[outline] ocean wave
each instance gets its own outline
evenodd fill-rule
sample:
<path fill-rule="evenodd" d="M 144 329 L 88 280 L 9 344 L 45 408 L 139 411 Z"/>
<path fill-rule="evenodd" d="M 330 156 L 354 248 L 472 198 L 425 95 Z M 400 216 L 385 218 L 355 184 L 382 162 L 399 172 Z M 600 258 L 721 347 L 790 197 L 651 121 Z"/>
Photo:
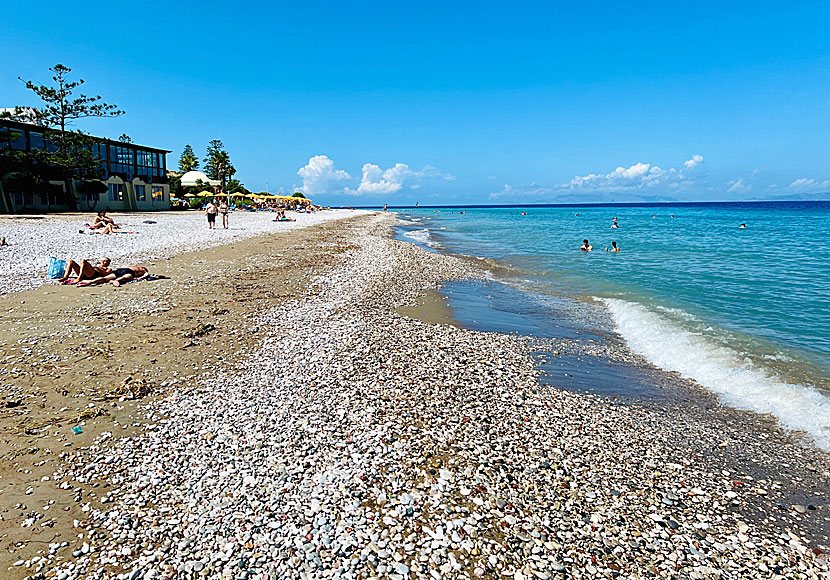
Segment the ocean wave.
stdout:
<path fill-rule="evenodd" d="M 606 298 L 602 300 L 611 312 L 618 331 L 632 350 L 644 356 L 653 364 L 665 370 L 678 372 L 683 376 L 694 380 L 707 389 L 719 395 L 722 403 L 735 408 L 774 415 L 784 427 L 796 431 L 803 431 L 809 434 L 820 448 L 830 452 L 830 399 L 811 386 L 786 383 L 772 376 L 764 369 L 756 366 L 743 355 L 727 347 L 721 346 L 703 335 L 690 332 L 639 304 L 619 299 Z"/>
<path fill-rule="evenodd" d="M 403 233 L 403 236 L 409 238 L 433 248 L 437 248 L 441 246 L 431 236 L 429 230 L 425 229 L 420 229 L 418 230 L 412 230 Z"/>

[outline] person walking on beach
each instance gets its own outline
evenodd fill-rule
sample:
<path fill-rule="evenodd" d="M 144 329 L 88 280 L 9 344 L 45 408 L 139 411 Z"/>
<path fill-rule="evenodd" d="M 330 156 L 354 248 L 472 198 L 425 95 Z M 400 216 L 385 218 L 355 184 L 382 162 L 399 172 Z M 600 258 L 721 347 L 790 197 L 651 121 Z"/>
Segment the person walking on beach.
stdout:
<path fill-rule="evenodd" d="M 221 212 L 222 218 L 223 228 L 228 230 L 229 211 L 229 207 L 226 201 L 224 200 L 220 202 L 218 207 L 220 214 Z"/>
<path fill-rule="evenodd" d="M 216 217 L 218 212 L 218 208 L 216 204 L 214 199 L 208 202 L 205 208 L 205 215 L 206 213 L 209 229 L 215 229 L 215 225 Z"/>

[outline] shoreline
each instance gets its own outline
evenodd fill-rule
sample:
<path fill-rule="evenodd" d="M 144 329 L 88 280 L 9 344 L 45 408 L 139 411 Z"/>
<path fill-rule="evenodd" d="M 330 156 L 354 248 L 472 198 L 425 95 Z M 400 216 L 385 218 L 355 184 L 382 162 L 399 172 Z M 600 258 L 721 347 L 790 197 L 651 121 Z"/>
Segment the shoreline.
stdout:
<path fill-rule="evenodd" d="M 499 278 L 516 276 L 516 272 L 507 265 L 488 259 L 453 253 L 443 248 L 440 254 L 463 260 L 492 274 L 486 279 L 460 283 L 467 287 L 466 296 L 460 299 L 445 286 L 423 305 L 404 312 L 429 323 L 436 319 L 435 310 L 458 327 L 483 332 L 517 335 L 523 337 L 534 360 L 540 386 L 566 390 L 612 404 L 627 406 L 661 418 L 659 422 L 674 429 L 663 433 L 665 439 L 691 451 L 696 461 L 706 461 L 713 474 L 727 473 L 734 478 L 730 484 L 734 488 L 750 486 L 763 492 L 765 506 L 744 505 L 753 520 L 771 525 L 781 531 L 798 530 L 817 543 L 821 551 L 830 551 L 830 504 L 826 492 L 830 471 L 830 454 L 818 447 L 811 435 L 782 427 L 776 417 L 726 405 L 712 392 L 675 372 L 663 370 L 631 350 L 614 330 L 586 327 L 588 338 L 572 336 L 541 337 L 518 326 L 530 321 L 512 320 L 506 323 L 500 317 L 505 314 L 483 304 L 493 299 L 493 285 L 501 285 L 520 295 L 522 290 Z M 590 387 L 570 385 L 575 373 L 583 373 L 589 373 L 582 384 Z M 558 321 L 570 330 L 586 321 Z M 805 517 L 793 507 L 806 508 L 813 517 Z M 619 384 L 610 388 L 602 384 L 610 379 Z M 456 307 L 468 302 L 459 318 Z M 646 388 L 632 388 L 632 382 Z M 402 240 L 406 243 L 421 246 L 410 240 Z"/>
<path fill-rule="evenodd" d="M 482 275 L 466 262 L 391 240 L 391 219 L 383 215 L 327 224 L 326 238 L 304 229 L 306 246 L 294 239 L 295 252 L 260 247 L 234 261 L 216 261 L 216 273 L 204 272 L 204 251 L 178 258 L 192 260 L 193 277 L 227 276 L 236 297 L 267 290 L 226 271 L 246 264 L 255 275 L 266 259 L 283 252 L 289 263 L 311 249 L 314 272 L 302 273 L 294 288 L 238 322 L 238 342 L 253 325 L 260 329 L 241 356 L 217 362 L 209 348 L 197 353 L 210 373 L 149 404 L 144 421 L 131 421 L 136 438 L 101 437 L 49 467 L 58 506 L 89 503 L 89 510 L 74 533 L 77 556 L 66 546 L 34 564 L 25 546 L 15 552 L 28 558 L 9 572 L 22 577 L 59 569 L 81 578 L 106 569 L 105 577 L 155 570 L 165 575 L 236 574 L 319 577 L 327 568 L 339 576 L 365 571 L 395 578 L 443 576 L 542 578 L 601 573 L 744 577 L 804 574 L 812 578 L 828 564 L 796 530 L 783 541 L 774 522 L 755 521 L 749 508 L 764 507 L 755 480 L 716 472 L 704 463 L 708 448 L 686 453 L 693 441 L 666 441 L 665 424 L 677 424 L 670 408 L 659 417 L 650 409 L 540 385 L 529 342 L 524 338 L 420 321 L 395 313 L 422 300 L 444 320 L 448 315 L 434 292 L 447 280 Z M 222 293 L 196 283 L 206 305 Z M 82 501 L 71 500 L 79 483 L 83 483 Z M 27 531 L 52 514 L 45 510 Z M 205 323 L 192 316 L 190 331 Z M 216 340 L 211 332 L 194 340 Z M 820 479 L 827 464 L 816 465 Z"/>

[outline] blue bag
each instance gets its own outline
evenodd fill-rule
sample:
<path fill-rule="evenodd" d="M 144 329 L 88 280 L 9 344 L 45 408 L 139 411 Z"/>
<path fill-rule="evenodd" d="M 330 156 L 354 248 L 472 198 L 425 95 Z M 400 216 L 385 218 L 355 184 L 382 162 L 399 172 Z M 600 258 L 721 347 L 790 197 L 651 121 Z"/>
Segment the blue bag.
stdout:
<path fill-rule="evenodd" d="M 60 260 L 54 257 L 50 257 L 47 273 L 48 278 L 53 279 L 62 278 L 66 270 L 67 264 L 66 260 Z"/>

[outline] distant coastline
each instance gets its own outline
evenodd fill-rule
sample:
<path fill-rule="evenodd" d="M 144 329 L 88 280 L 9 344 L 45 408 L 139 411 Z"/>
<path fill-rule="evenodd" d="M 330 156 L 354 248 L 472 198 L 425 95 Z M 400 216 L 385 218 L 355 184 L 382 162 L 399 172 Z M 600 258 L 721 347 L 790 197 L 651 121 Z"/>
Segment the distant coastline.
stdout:
<path fill-rule="evenodd" d="M 542 208 L 565 207 L 685 207 L 742 206 L 764 207 L 777 206 L 804 206 L 810 208 L 817 206 L 830 205 L 830 193 L 827 199 L 805 200 L 760 200 L 738 201 L 677 201 L 655 202 L 610 202 L 554 203 L 498 204 L 442 204 L 418 205 L 418 209 L 480 209 L 503 208 Z M 387 205 L 389 210 L 402 209 L 412 210 L 415 204 L 403 204 L 401 205 Z M 380 210 L 383 204 L 375 205 L 351 206 L 358 209 Z"/>

